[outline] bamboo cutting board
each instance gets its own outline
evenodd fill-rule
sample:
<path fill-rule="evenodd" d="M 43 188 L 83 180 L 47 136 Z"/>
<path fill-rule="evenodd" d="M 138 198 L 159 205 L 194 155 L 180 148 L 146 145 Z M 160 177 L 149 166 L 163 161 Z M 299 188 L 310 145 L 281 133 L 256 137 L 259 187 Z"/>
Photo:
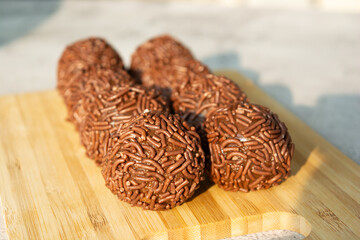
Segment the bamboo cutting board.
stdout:
<path fill-rule="evenodd" d="M 266 190 L 248 193 L 225 192 L 209 182 L 204 182 L 193 198 L 175 209 L 161 212 L 145 211 L 122 202 L 105 187 L 100 171 L 93 162 L 85 157 L 84 150 L 79 143 L 79 137 L 72 124 L 66 121 L 66 110 L 61 98 L 56 91 L 52 91 L 0 97 L 0 191 L 9 239 L 201 239 L 218 239 L 261 231 L 277 229 L 286 229 L 298 232 L 314 239 L 354 239 L 360 237 L 360 167 L 321 137 L 296 117 L 239 74 L 227 71 L 222 73 L 228 76 L 241 86 L 253 102 L 269 106 L 287 124 L 296 147 L 290 178 L 279 186 Z"/>

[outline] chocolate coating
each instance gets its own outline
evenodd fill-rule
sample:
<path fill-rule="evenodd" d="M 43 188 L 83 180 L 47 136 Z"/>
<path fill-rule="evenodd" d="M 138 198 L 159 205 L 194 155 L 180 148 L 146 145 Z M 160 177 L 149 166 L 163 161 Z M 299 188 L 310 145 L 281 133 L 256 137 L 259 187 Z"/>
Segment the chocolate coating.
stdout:
<path fill-rule="evenodd" d="M 99 38 L 90 38 L 78 41 L 66 47 L 59 61 L 58 66 L 58 88 L 62 94 L 65 86 L 68 81 L 71 81 L 72 78 L 82 74 L 85 71 L 91 68 L 95 67 L 99 67 L 109 69 L 116 71 L 123 69 L 123 64 L 122 60 L 115 50 L 103 39 Z"/>
<path fill-rule="evenodd" d="M 131 68 L 132 74 L 140 80 L 144 86 L 152 86 L 157 85 L 166 88 L 172 88 L 173 82 L 176 78 L 174 67 L 177 66 L 180 68 L 185 66 L 189 60 L 193 60 L 193 57 L 190 51 L 178 41 L 170 36 L 164 35 L 151 39 L 140 46 L 139 46 L 132 56 Z"/>
<path fill-rule="evenodd" d="M 180 85 L 173 89 L 172 98 L 174 110 L 182 116 L 188 121 L 196 126 L 201 125 L 210 112 L 219 107 L 226 106 L 238 102 L 247 102 L 247 95 L 234 83 L 229 79 L 223 76 L 218 76 L 211 74 L 199 74 L 194 71 L 189 71 L 188 78 Z"/>
<path fill-rule="evenodd" d="M 252 191 L 277 185 L 289 176 L 291 159 L 294 153 L 294 145 L 284 123 L 279 120 L 277 115 L 271 112 L 268 108 L 262 106 L 246 103 L 230 106 L 229 107 L 219 108 L 209 114 L 206 119 L 205 126 L 211 154 L 210 173 L 210 177 L 220 187 L 226 190 L 235 191 Z"/>
<path fill-rule="evenodd" d="M 78 128 L 86 115 L 98 108 L 95 102 L 97 98 L 97 94 L 101 92 L 112 92 L 114 95 L 117 91 L 121 91 L 123 87 L 134 85 L 134 79 L 130 77 L 125 70 L 121 70 L 115 71 L 98 67 L 93 67 L 72 78 L 63 85 L 63 97 L 68 110 L 68 114 L 69 118 L 76 126 Z"/>
<path fill-rule="evenodd" d="M 176 115 L 164 114 L 160 112 L 149 112 L 134 117 L 127 123 L 120 128 L 116 142 L 108 153 L 104 162 L 102 171 L 107 187 L 122 200 L 129 203 L 134 206 L 139 206 L 145 209 L 156 210 L 169 209 L 179 205 L 188 199 L 198 187 L 203 175 L 205 165 L 204 158 L 204 154 L 199 143 L 200 139 L 193 127 L 189 127 L 181 122 L 180 118 Z"/>
<path fill-rule="evenodd" d="M 147 89 L 138 85 L 136 86 L 131 86 L 117 87 L 113 90 L 98 91 L 88 92 L 82 95 L 81 100 L 74 114 L 76 114 L 76 119 L 80 119 L 80 136 L 82 144 L 85 146 L 87 156 L 95 160 L 96 164 L 101 164 L 108 150 L 108 146 L 112 146 L 113 138 L 114 134 L 117 134 L 119 128 L 133 116 L 138 115 L 150 110 L 155 111 L 167 111 L 166 103 L 159 92 L 152 89 Z"/>

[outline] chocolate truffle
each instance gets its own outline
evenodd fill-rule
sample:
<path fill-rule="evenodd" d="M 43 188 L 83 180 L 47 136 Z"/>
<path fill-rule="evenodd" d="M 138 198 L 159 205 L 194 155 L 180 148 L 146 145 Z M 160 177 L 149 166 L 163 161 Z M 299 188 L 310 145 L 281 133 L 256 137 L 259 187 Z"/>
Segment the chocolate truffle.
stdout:
<path fill-rule="evenodd" d="M 228 107 L 218 108 L 207 116 L 205 123 L 205 130 L 207 134 L 211 155 L 210 172 L 210 176 L 217 185 L 225 190 L 247 192 L 277 185 L 289 176 L 291 159 L 294 153 L 294 145 L 284 123 L 279 120 L 277 115 L 271 112 L 268 108 L 262 106 L 246 103 L 242 103 Z"/>
<path fill-rule="evenodd" d="M 146 86 L 150 86 L 157 85 L 166 88 L 172 88 L 173 71 L 174 73 L 173 67 L 177 66 L 181 67 L 186 65 L 189 60 L 193 60 L 193 56 L 189 50 L 179 42 L 170 36 L 164 35 L 151 39 L 140 46 L 139 46 L 132 56 L 131 69 L 132 74 L 137 78 L 141 80 L 142 84 Z"/>
<path fill-rule="evenodd" d="M 78 41 L 68 46 L 63 52 L 58 64 L 58 88 L 62 94 L 63 93 L 63 89 L 68 81 L 71 81 L 72 78 L 78 75 L 84 73 L 82 72 L 91 68 L 98 66 L 116 71 L 123 68 L 123 63 L 120 57 L 117 53 L 104 39 L 98 38 L 89 38 L 82 40 Z"/>
<path fill-rule="evenodd" d="M 96 98 L 98 93 L 103 92 L 110 91 L 114 94 L 118 91 L 123 90 L 122 87 L 134 85 L 135 82 L 133 78 L 131 78 L 125 70 L 114 71 L 110 69 L 106 69 L 99 67 L 94 67 L 83 72 L 83 73 L 76 76 L 64 84 L 63 93 L 64 100 L 68 110 L 69 120 L 71 120 L 76 126 L 78 128 L 87 112 L 88 111 L 93 111 L 93 109 L 86 108 L 89 110 L 85 111 L 83 104 L 91 104 Z"/>
<path fill-rule="evenodd" d="M 134 206 L 139 206 L 145 209 L 156 210 L 169 209 L 181 204 L 191 196 L 198 187 L 203 175 L 204 169 L 204 154 L 199 143 L 200 139 L 193 127 L 189 127 L 186 123 L 181 123 L 180 118 L 176 115 L 164 114 L 160 112 L 149 112 L 134 117 L 120 129 L 116 143 L 108 153 L 105 160 L 102 171 L 107 187 L 122 200 L 129 203 Z"/>
<path fill-rule="evenodd" d="M 229 79 L 223 76 L 218 76 L 211 74 L 198 74 L 194 73 L 187 76 L 190 76 L 184 80 L 182 84 L 172 90 L 173 92 L 171 98 L 174 110 L 192 124 L 196 126 L 201 125 L 208 114 L 218 107 L 225 106 L 238 102 L 246 102 L 247 98 L 245 93 L 241 91 L 239 87 Z"/>
<path fill-rule="evenodd" d="M 113 135 L 117 133 L 118 129 L 134 115 L 138 115 L 150 110 L 166 111 L 167 107 L 166 103 L 158 91 L 151 89 L 147 89 L 141 86 L 126 86 L 124 87 L 117 87 L 116 90 L 98 91 L 90 92 L 86 95 L 84 94 L 79 105 L 74 115 L 81 120 L 80 131 L 80 136 L 82 144 L 85 146 L 87 156 L 95 160 L 96 164 L 101 164 L 109 146 L 112 146 Z"/>

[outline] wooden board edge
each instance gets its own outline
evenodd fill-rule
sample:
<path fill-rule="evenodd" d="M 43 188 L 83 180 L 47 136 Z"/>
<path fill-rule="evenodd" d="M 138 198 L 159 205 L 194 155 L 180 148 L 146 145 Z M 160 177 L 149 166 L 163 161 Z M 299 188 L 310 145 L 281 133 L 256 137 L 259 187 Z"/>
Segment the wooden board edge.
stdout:
<path fill-rule="evenodd" d="M 266 212 L 266 213 L 244 217 L 240 217 L 232 219 L 201 225 L 197 225 L 189 227 L 176 229 L 171 229 L 167 231 L 155 233 L 147 236 L 143 239 L 150 240 L 186 239 L 210 239 L 214 236 L 214 232 L 220 233 L 221 238 L 227 238 L 245 235 L 258 232 L 262 232 L 274 230 L 288 230 L 299 233 L 305 237 L 309 236 L 312 228 L 310 222 L 300 215 L 288 212 Z"/>

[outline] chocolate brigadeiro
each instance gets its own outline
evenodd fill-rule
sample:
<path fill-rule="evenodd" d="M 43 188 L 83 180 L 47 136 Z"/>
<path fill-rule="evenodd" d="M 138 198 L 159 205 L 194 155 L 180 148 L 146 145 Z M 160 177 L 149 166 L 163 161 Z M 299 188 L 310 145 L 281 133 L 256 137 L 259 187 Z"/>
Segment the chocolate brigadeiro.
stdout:
<path fill-rule="evenodd" d="M 129 86 L 134 84 L 134 79 L 131 78 L 125 70 L 114 71 L 110 69 L 106 69 L 99 67 L 94 67 L 85 71 L 81 74 L 75 76 L 70 80 L 64 84 L 63 93 L 64 100 L 68 110 L 69 119 L 75 124 L 78 129 L 85 116 L 90 112 L 92 112 L 99 107 L 97 102 L 99 92 L 112 92 L 113 95 L 118 91 L 122 91 L 124 86 Z"/>
<path fill-rule="evenodd" d="M 99 67 L 109 69 L 116 71 L 123 68 L 123 64 L 122 60 L 115 50 L 103 39 L 99 38 L 89 38 L 82 40 L 78 41 L 66 47 L 59 61 L 58 66 L 58 88 L 61 94 L 62 94 L 67 82 L 70 81 L 74 77 L 93 67 Z"/>
<path fill-rule="evenodd" d="M 247 103 L 243 103 L 226 108 L 219 108 L 209 114 L 206 119 L 205 124 L 205 130 L 207 134 L 211 156 L 210 176 L 215 183 L 224 190 L 248 192 L 250 190 L 266 189 L 274 185 L 277 185 L 289 176 L 291 159 L 294 153 L 294 145 L 284 123 L 279 120 L 277 115 L 271 112 L 268 108 L 261 106 Z"/>
<path fill-rule="evenodd" d="M 88 95 L 83 95 L 80 107 L 78 108 L 81 121 L 80 132 L 81 143 L 85 146 L 87 156 L 95 160 L 96 164 L 101 164 L 108 150 L 113 144 L 114 139 L 113 136 L 118 133 L 118 129 L 134 115 L 138 115 L 150 110 L 155 111 L 157 110 L 165 112 L 167 111 L 167 104 L 159 92 L 152 89 L 147 89 L 141 86 L 138 85 L 134 86 L 130 86 L 118 87 L 114 90 L 101 91 L 97 92 L 89 92 Z"/>
<path fill-rule="evenodd" d="M 185 66 L 188 61 L 193 59 L 191 52 L 178 41 L 170 36 L 166 35 L 163 35 L 152 39 L 139 46 L 132 56 L 131 67 L 131 72 L 136 78 L 141 80 L 143 85 L 148 86 L 156 85 L 165 88 L 172 88 L 172 80 L 177 77 L 173 69 L 174 65 L 180 67 Z"/>
<path fill-rule="evenodd" d="M 213 111 L 218 107 L 225 106 L 238 102 L 246 102 L 247 100 L 246 94 L 235 84 L 229 79 L 223 76 L 218 76 L 211 74 L 198 75 L 196 73 L 188 75 L 192 77 L 185 78 L 182 84 L 173 89 L 173 93 L 171 99 L 173 102 L 173 109 L 185 119 L 196 126 L 202 125 L 203 122 L 207 115 Z"/>
<path fill-rule="evenodd" d="M 202 179 L 205 165 L 204 160 L 204 154 L 199 144 L 200 140 L 198 135 L 195 131 L 194 127 L 190 127 L 185 123 L 181 123 L 180 118 L 176 115 L 165 114 L 151 111 L 134 117 L 119 130 L 116 142 L 106 157 L 102 171 L 107 187 L 122 200 L 129 203 L 134 206 L 139 206 L 145 209 L 156 210 L 169 209 L 179 205 L 191 196 L 198 187 L 199 183 Z"/>

